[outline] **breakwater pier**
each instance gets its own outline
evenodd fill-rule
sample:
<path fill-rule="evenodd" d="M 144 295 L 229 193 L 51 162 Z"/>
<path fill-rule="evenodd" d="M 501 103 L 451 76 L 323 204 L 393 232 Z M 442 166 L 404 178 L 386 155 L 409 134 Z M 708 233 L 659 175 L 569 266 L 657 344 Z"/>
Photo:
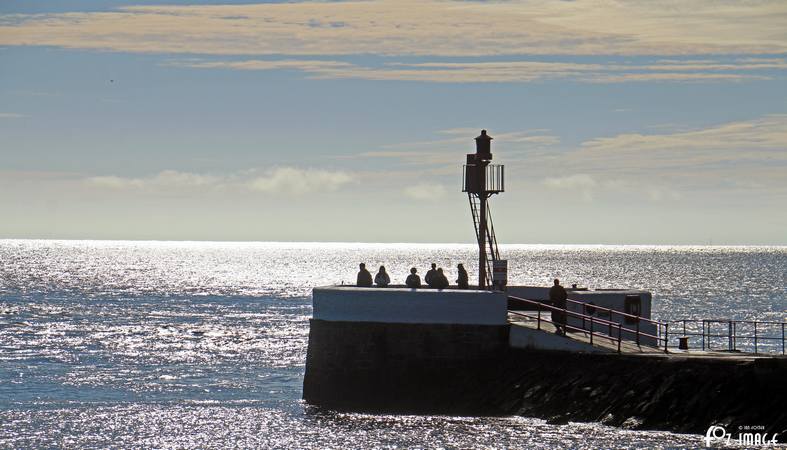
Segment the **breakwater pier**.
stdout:
<path fill-rule="evenodd" d="M 666 348 L 658 340 L 650 346 L 609 323 L 590 322 L 600 313 L 583 317 L 588 323 L 562 336 L 554 333 L 548 314 L 526 307 L 502 291 L 334 287 L 315 288 L 303 397 L 310 404 L 336 410 L 412 414 L 499 415 L 522 415 L 540 417 L 556 423 L 571 421 L 593 421 L 636 429 L 653 429 L 702 434 L 711 426 L 762 426 L 762 431 L 787 436 L 787 413 L 783 407 L 787 392 L 787 360 L 784 356 Z"/>

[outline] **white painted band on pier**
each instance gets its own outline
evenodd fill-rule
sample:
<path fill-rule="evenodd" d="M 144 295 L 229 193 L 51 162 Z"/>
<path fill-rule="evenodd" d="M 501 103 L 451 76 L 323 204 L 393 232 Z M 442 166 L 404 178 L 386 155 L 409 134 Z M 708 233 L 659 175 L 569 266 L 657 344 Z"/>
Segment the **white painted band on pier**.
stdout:
<path fill-rule="evenodd" d="M 313 318 L 328 321 L 346 321 L 396 323 L 498 325 L 507 325 L 507 299 L 505 293 L 473 290 L 385 288 L 365 288 L 335 286 L 313 288 Z"/>

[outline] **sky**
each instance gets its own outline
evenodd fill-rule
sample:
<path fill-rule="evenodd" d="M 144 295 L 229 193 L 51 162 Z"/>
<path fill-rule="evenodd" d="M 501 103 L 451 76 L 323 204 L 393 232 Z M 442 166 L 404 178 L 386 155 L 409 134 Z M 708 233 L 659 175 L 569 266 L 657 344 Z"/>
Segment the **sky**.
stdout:
<path fill-rule="evenodd" d="M 467 196 L 461 192 L 462 165 L 481 129 L 490 131 L 494 163 L 506 165 L 506 191 L 490 200 L 498 242 L 513 244 L 787 244 L 787 1 L 680 0 L 498 1 L 399 0 L 313 2 L 97 0 L 0 0 L 0 238 L 399 242 L 474 242 Z"/>

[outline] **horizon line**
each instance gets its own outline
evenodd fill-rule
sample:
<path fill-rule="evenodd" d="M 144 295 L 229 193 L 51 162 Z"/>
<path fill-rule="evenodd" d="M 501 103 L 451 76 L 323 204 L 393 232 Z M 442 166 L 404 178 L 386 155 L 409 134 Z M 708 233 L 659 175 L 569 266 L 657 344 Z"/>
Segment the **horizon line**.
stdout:
<path fill-rule="evenodd" d="M 168 243 L 239 244 L 245 243 L 256 244 L 331 244 L 362 245 L 437 245 L 468 246 L 477 247 L 477 243 L 471 242 L 405 242 L 401 241 L 381 242 L 359 241 L 312 241 L 306 240 L 302 241 L 294 240 L 205 240 L 183 239 L 121 239 L 99 238 L 10 238 L 0 237 L 0 242 L 7 241 L 40 241 L 63 242 L 123 242 L 146 243 Z M 630 243 L 499 243 L 499 247 L 514 246 L 582 246 L 586 247 L 617 246 L 644 247 L 783 247 L 787 248 L 787 243 L 777 244 L 769 243 Z"/>

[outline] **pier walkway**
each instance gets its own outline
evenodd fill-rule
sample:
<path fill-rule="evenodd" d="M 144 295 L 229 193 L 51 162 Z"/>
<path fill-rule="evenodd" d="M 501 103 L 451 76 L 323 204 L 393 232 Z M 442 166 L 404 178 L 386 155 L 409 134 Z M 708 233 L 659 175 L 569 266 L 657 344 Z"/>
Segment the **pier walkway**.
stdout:
<path fill-rule="evenodd" d="M 740 352 L 695 350 L 682 350 L 675 348 L 670 348 L 666 351 L 662 348 L 638 344 L 624 339 L 620 343 L 620 354 L 656 356 L 702 358 L 750 360 L 760 358 L 782 357 L 781 355 L 765 354 L 757 354 Z M 599 339 L 597 332 L 591 344 L 590 340 L 590 333 L 586 330 L 571 330 L 564 336 L 555 336 L 555 327 L 550 321 L 542 320 L 539 330 L 536 321 L 526 319 L 515 313 L 509 313 L 509 323 L 514 327 L 523 327 L 562 339 L 566 339 L 594 347 L 602 352 L 617 353 L 618 349 L 617 340 Z"/>
<path fill-rule="evenodd" d="M 701 349 L 681 349 L 669 346 L 668 324 L 642 318 L 657 325 L 657 336 L 624 329 L 621 324 L 564 309 L 554 307 L 535 300 L 530 300 L 509 296 L 509 300 L 531 308 L 524 310 L 508 310 L 508 322 L 512 325 L 512 345 L 536 348 L 542 346 L 547 349 L 558 349 L 599 353 L 617 353 L 631 355 L 725 359 L 739 360 L 743 361 L 761 358 L 787 358 L 783 355 L 770 353 L 753 353 L 737 351 Z M 582 320 L 582 328 L 567 325 L 565 335 L 556 334 L 556 329 L 551 319 L 551 311 L 557 311 Z M 618 311 L 610 311 L 616 314 L 627 315 Z M 644 342 L 654 343 L 658 345 L 648 345 Z M 675 339 L 682 335 L 674 334 Z M 515 340 L 521 341 L 517 344 L 513 344 Z M 605 332 L 599 331 L 599 325 Z M 513 337 L 522 335 L 527 337 Z"/>

